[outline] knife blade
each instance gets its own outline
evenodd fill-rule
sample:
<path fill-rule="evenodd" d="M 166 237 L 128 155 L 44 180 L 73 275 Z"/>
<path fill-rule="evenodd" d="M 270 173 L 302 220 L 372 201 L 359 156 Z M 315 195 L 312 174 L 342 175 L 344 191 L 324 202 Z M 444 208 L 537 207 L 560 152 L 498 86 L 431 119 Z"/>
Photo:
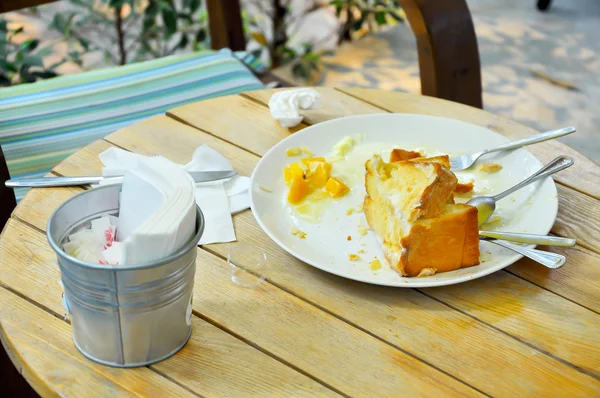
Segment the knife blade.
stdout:
<path fill-rule="evenodd" d="M 44 187 L 53 187 L 76 186 L 86 185 L 98 183 L 102 181 L 113 181 L 117 183 L 121 183 L 123 176 L 112 176 L 108 177 L 98 176 L 82 176 L 80 177 L 49 177 L 33 178 L 11 179 L 5 182 L 6 187 L 14 188 L 17 187 L 33 187 L 37 188 Z M 228 171 L 215 171 L 189 172 L 196 183 L 222 180 L 233 177 L 238 173 L 234 170 Z"/>
<path fill-rule="evenodd" d="M 528 244 L 555 246 L 561 246 L 568 247 L 576 245 L 576 239 L 558 237 L 556 236 L 530 234 L 526 233 L 517 233 L 493 231 L 487 231 L 479 230 L 480 239 L 485 240 L 489 240 L 496 239 Z"/>

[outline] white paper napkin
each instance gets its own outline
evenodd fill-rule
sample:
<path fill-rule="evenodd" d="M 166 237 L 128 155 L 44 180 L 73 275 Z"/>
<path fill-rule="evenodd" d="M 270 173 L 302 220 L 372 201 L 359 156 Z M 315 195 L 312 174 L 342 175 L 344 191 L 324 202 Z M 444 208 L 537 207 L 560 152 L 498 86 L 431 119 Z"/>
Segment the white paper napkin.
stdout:
<path fill-rule="evenodd" d="M 249 191 L 250 178 L 241 176 L 236 176 L 225 182 L 221 181 L 196 184 L 196 200 L 203 212 L 206 222 L 205 229 L 200 244 L 235 241 L 236 238 L 231 215 L 244 210 L 250 207 Z M 192 160 L 184 167 L 188 171 L 224 171 L 233 170 L 231 163 L 215 150 L 206 145 L 202 145 L 194 152 Z"/>
<path fill-rule="evenodd" d="M 235 241 L 236 238 L 231 215 L 250 208 L 249 187 L 249 177 L 236 176 L 229 180 L 196 184 L 195 200 L 201 209 L 205 218 L 205 229 L 199 244 L 221 243 Z M 99 157 L 105 166 L 102 174 L 106 176 L 123 175 L 126 171 L 135 166 L 137 162 L 148 157 L 136 154 L 117 148 L 112 147 L 101 153 Z M 188 171 L 220 171 L 233 170 L 230 162 L 215 150 L 204 144 L 196 150 L 191 161 L 183 167 Z"/>
<path fill-rule="evenodd" d="M 287 128 L 296 126 L 304 119 L 299 113 L 300 108 L 305 109 L 311 109 L 317 107 L 320 98 L 320 94 L 316 90 L 308 88 L 294 89 L 279 91 L 272 95 L 268 103 L 269 108 L 272 116 L 280 122 L 282 127 Z"/>

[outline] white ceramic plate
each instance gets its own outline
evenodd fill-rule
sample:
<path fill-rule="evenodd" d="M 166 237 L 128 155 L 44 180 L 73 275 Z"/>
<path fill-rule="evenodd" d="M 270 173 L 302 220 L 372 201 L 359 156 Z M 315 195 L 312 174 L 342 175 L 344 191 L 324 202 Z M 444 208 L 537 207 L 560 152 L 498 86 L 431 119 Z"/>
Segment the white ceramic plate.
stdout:
<path fill-rule="evenodd" d="M 493 147 L 508 141 L 506 138 L 485 128 L 450 119 L 423 115 L 405 114 L 377 114 L 354 116 L 328 121 L 304 129 L 290 136 L 272 148 L 259 162 L 251 177 L 251 208 L 260 226 L 275 243 L 295 257 L 319 269 L 347 278 L 373 284 L 403 287 L 422 287 L 448 285 L 475 279 L 502 269 L 520 259 L 520 255 L 487 242 L 480 242 L 481 265 L 421 278 L 403 278 L 388 266 L 372 231 L 362 237 L 358 228 L 367 226 L 363 212 L 347 215 L 347 209 L 360 207 L 364 196 L 364 162 L 375 152 L 381 152 L 385 161 L 392 148 L 420 149 L 428 155 L 446 153 L 452 156 Z M 287 164 L 298 161 L 300 157 L 288 157 L 285 152 L 288 148 L 306 146 L 317 156 L 328 156 L 336 143 L 348 136 L 362 137 L 362 142 L 356 145 L 345 161 L 334 163 L 332 175 L 339 175 L 351 185 L 351 193 L 338 200 L 330 200 L 315 207 L 321 213 L 320 218 L 302 216 L 285 201 L 288 189 L 283 178 L 283 169 Z M 557 191 L 551 177 L 516 192 L 498 203 L 496 213 L 502 218 L 484 229 L 547 234 L 553 225 L 558 209 Z M 477 195 L 498 193 L 522 180 L 543 166 L 536 158 L 524 149 L 484 157 L 478 162 L 493 162 L 502 165 L 503 169 L 494 174 L 469 171 L 456 173 L 460 181 L 474 179 Z M 372 271 L 368 262 L 379 257 L 383 266 L 380 270 Z M 303 240 L 290 232 L 293 227 L 307 234 Z M 360 260 L 349 261 L 348 254 L 359 254 Z"/>

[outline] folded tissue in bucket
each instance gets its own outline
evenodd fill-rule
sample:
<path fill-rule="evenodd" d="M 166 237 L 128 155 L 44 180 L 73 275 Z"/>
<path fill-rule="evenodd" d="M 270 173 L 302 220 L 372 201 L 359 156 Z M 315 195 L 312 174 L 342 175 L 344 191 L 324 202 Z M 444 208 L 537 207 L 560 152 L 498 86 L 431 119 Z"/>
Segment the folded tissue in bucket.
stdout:
<path fill-rule="evenodd" d="M 69 241 L 63 245 L 63 249 L 69 254 L 87 262 L 117 265 L 144 264 L 164 258 L 172 254 L 184 245 L 194 235 L 196 222 L 195 203 L 195 183 L 187 171 L 180 165 L 174 163 L 163 157 L 138 157 L 134 166 L 125 172 L 122 185 L 119 214 L 118 218 L 110 215 L 91 221 L 91 228 L 81 230 L 69 236 Z"/>
<path fill-rule="evenodd" d="M 203 212 L 205 223 L 204 229 L 199 245 L 215 243 L 231 242 L 236 240 L 235 232 L 231 215 L 250 208 L 249 186 L 251 181 L 249 177 L 237 175 L 228 180 L 200 183 L 196 183 L 196 202 Z M 196 149 L 190 162 L 183 167 L 189 172 L 214 171 L 223 171 L 234 170 L 228 159 L 212 148 L 207 145 L 202 145 Z M 113 147 L 101 153 L 99 157 L 104 165 L 102 175 L 107 176 L 115 176 L 122 175 L 136 165 L 138 161 L 148 157 Z"/>

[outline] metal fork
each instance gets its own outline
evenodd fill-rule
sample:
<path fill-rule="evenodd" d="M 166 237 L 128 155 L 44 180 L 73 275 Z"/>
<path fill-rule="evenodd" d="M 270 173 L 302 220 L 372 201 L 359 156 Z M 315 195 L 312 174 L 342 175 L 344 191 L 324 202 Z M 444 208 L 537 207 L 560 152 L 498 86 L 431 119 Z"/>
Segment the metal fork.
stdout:
<path fill-rule="evenodd" d="M 556 130 L 550 131 L 524 138 L 519 140 L 513 141 L 491 149 L 486 149 L 476 153 L 463 155 L 456 157 L 450 159 L 451 171 L 459 171 L 467 169 L 471 167 L 479 157 L 494 152 L 505 150 L 514 149 L 560 137 L 573 133 L 577 130 L 572 126 Z"/>
<path fill-rule="evenodd" d="M 480 237 L 480 239 L 503 247 L 516 252 L 537 262 L 549 268 L 555 269 L 563 266 L 566 261 L 566 257 L 560 254 L 533 249 L 531 249 L 492 238 L 484 237 Z"/>

